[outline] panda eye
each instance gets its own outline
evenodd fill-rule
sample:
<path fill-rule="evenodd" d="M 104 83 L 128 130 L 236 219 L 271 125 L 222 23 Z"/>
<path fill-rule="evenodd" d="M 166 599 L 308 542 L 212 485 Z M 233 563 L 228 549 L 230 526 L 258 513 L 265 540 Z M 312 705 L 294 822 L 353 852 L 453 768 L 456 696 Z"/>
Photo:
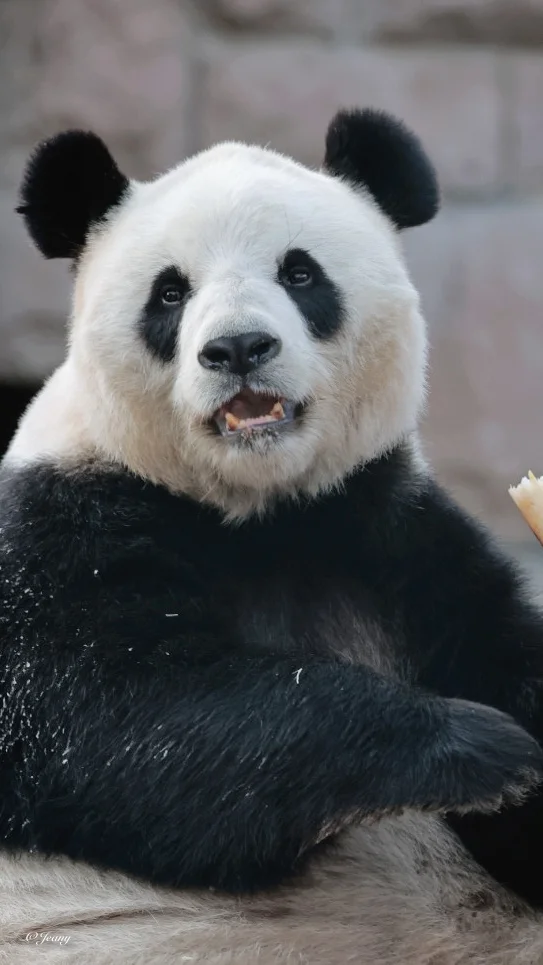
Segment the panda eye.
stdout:
<path fill-rule="evenodd" d="M 184 295 L 179 286 L 169 284 L 163 287 L 161 291 L 161 299 L 164 304 L 170 306 L 179 305 L 183 301 Z"/>
<path fill-rule="evenodd" d="M 319 261 L 309 252 L 301 248 L 287 250 L 278 266 L 277 283 L 281 285 L 289 299 L 296 307 L 299 313 L 305 321 L 312 336 L 324 339 L 331 338 L 340 327 L 345 313 L 341 292 Z"/>
<path fill-rule="evenodd" d="M 148 350 L 155 358 L 165 364 L 171 362 L 175 356 L 183 311 L 192 293 L 190 279 L 175 265 L 170 265 L 159 272 L 152 281 L 146 302 L 139 317 L 139 331 Z"/>
<path fill-rule="evenodd" d="M 292 249 L 286 253 L 279 267 L 278 274 L 278 280 L 286 289 L 306 289 L 310 288 L 317 283 L 319 273 L 317 264 L 309 254 L 301 249 Z"/>
<path fill-rule="evenodd" d="M 310 269 L 307 267 L 300 265 L 288 269 L 282 273 L 283 282 L 289 286 L 298 288 L 309 287 L 313 282 L 313 275 Z"/>

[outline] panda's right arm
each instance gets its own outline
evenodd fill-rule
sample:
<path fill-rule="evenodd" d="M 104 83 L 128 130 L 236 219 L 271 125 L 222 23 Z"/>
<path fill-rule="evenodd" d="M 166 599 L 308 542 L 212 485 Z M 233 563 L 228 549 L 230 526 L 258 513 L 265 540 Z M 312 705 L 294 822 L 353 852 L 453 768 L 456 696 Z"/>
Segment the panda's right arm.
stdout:
<path fill-rule="evenodd" d="M 175 885 L 200 885 L 243 890 L 268 886 L 293 871 L 315 843 L 352 820 L 403 808 L 454 808 L 496 806 L 502 796 L 530 783 L 529 773 L 542 766 L 538 746 L 506 716 L 475 705 L 426 697 L 364 668 L 330 663 L 308 663 L 301 666 L 286 657 L 238 655 L 206 658 L 206 645 L 191 633 L 190 645 L 180 645 L 174 658 L 159 649 L 145 662 L 127 640 L 82 638 L 78 651 L 64 649 L 58 636 L 3 655 L 3 692 L 0 697 L 3 738 L 1 834 L 10 846 L 62 853 Z"/>

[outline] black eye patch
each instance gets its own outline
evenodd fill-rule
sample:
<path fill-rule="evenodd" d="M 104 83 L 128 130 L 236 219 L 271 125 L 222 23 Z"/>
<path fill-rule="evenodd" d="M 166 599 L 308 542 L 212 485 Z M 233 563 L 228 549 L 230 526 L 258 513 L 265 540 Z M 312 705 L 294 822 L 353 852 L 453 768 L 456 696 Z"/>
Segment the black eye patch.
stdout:
<path fill-rule="evenodd" d="M 340 328 L 343 322 L 345 311 L 340 291 L 319 263 L 307 252 L 301 249 L 291 249 L 285 256 L 278 269 L 278 281 L 287 292 L 296 305 L 306 321 L 310 331 L 316 338 L 325 339 L 332 337 Z"/>
<path fill-rule="evenodd" d="M 170 266 L 159 273 L 154 280 L 139 322 L 139 330 L 148 349 L 155 357 L 165 363 L 171 362 L 175 355 L 179 327 L 184 307 L 191 290 L 189 280 L 174 266 Z"/>

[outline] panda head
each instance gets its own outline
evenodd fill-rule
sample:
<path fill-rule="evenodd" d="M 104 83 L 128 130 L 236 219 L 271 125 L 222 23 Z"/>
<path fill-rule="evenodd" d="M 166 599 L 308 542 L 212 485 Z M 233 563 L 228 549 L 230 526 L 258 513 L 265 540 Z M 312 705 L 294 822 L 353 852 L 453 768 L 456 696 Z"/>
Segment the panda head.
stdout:
<path fill-rule="evenodd" d="M 272 151 L 236 143 L 223 143 L 195 156 L 152 182 L 138 183 L 123 176 L 103 142 L 92 133 L 66 132 L 40 145 L 27 166 L 19 210 L 44 257 L 72 259 L 76 270 L 68 359 L 35 403 L 13 447 L 75 460 L 89 454 L 218 505 L 233 517 L 264 506 L 278 493 L 318 492 L 401 441 L 414 429 L 424 395 L 426 338 L 416 293 L 409 280 L 399 247 L 398 230 L 427 222 L 437 211 L 438 193 L 434 171 L 417 139 L 399 122 L 377 111 L 339 112 L 328 128 L 322 169 L 316 172 Z"/>

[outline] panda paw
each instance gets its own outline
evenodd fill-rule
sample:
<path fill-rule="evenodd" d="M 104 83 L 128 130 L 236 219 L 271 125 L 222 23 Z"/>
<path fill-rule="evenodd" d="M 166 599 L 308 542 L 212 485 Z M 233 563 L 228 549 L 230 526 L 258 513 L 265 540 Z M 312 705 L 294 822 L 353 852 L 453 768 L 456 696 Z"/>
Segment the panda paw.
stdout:
<path fill-rule="evenodd" d="M 443 810 L 464 813 L 470 811 L 497 811 L 503 806 L 521 804 L 543 780 L 543 751 L 538 742 L 509 716 L 493 708 L 460 700 L 448 700 L 449 725 L 439 747 L 440 770 L 447 786 L 445 797 L 450 796 L 450 802 Z"/>

